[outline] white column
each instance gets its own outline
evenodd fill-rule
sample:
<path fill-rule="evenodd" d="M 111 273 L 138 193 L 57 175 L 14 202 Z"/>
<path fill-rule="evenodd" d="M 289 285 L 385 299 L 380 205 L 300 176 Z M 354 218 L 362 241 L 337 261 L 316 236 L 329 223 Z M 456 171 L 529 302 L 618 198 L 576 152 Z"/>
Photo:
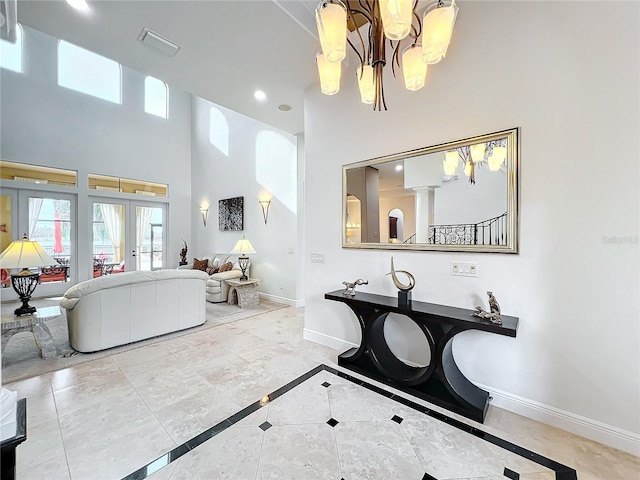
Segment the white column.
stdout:
<path fill-rule="evenodd" d="M 428 243 L 429 218 L 431 217 L 430 213 L 434 206 L 429 201 L 429 192 L 433 189 L 430 187 L 425 187 L 423 188 L 418 188 L 414 189 L 415 193 L 416 230 L 416 243 Z"/>

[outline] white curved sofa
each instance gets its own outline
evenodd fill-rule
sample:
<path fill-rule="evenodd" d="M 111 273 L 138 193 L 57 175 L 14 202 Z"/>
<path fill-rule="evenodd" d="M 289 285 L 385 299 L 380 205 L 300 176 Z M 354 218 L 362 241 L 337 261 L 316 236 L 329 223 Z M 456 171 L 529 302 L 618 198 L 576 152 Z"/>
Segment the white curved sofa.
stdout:
<path fill-rule="evenodd" d="M 126 272 L 116 275 L 103 276 L 78 283 L 66 291 L 60 306 L 66 309 L 70 344 L 75 350 L 88 353 L 130 343 L 203 324 L 206 320 L 206 302 L 205 291 L 208 274 L 198 270 L 172 270 Z"/>
<path fill-rule="evenodd" d="M 200 260 L 207 259 L 209 267 L 214 267 L 218 268 L 223 264 L 229 262 L 233 263 L 233 269 L 228 271 L 207 275 L 208 278 L 206 290 L 206 301 L 214 303 L 227 302 L 229 286 L 225 282 L 225 280 L 240 278 L 242 274 L 238 261 L 238 257 L 233 255 L 221 253 L 214 253 L 200 257 Z M 193 270 L 193 264 L 176 267 L 182 270 Z M 250 262 L 246 272 L 249 277 L 250 266 Z"/>

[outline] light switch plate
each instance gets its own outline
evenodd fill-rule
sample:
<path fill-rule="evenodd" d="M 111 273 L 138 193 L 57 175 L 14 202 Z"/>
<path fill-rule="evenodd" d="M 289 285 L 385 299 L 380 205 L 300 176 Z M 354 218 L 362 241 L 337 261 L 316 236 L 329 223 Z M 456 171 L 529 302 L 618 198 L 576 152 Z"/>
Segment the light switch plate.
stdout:
<path fill-rule="evenodd" d="M 311 263 L 324 263 L 324 254 L 318 253 L 312 253 L 311 256 Z"/>
<path fill-rule="evenodd" d="M 478 267 L 477 263 L 473 262 L 467 262 L 451 261 L 450 266 L 450 274 L 453 276 L 457 276 L 478 277 Z"/>

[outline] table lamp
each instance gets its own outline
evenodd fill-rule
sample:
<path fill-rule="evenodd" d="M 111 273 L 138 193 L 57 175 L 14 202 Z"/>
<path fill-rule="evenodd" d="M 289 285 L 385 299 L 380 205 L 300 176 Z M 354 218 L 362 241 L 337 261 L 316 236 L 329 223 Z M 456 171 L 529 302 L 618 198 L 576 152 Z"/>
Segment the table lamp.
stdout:
<path fill-rule="evenodd" d="M 249 279 L 246 275 L 246 271 L 249 265 L 249 259 L 247 254 L 255 254 L 256 252 L 249 240 L 248 240 L 243 236 L 235 245 L 231 252 L 233 254 L 239 254 L 238 262 L 242 272 L 242 276 L 240 277 L 240 281 L 245 281 Z"/>
<path fill-rule="evenodd" d="M 22 268 L 20 272 L 11 275 L 12 286 L 22 302 L 22 306 L 16 309 L 13 313 L 17 316 L 35 313 L 37 309 L 29 305 L 28 302 L 38 283 L 40 273 L 34 273 L 28 268 L 49 266 L 57 263 L 53 258 L 46 253 L 37 241 L 30 241 L 25 234 L 22 240 L 13 241 L 0 255 L 0 267 L 6 269 Z"/>

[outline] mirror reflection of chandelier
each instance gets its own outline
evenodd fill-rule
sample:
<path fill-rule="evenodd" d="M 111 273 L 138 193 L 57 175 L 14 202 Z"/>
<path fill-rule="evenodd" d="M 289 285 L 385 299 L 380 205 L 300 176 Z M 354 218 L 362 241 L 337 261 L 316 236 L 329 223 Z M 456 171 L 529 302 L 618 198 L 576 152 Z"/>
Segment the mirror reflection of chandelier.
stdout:
<path fill-rule="evenodd" d="M 493 172 L 498 171 L 503 166 L 506 159 L 507 151 L 507 138 L 457 148 L 444 152 L 443 166 L 445 175 L 451 176 L 455 174 L 461 160 L 462 161 L 464 174 L 468 177 L 471 184 L 475 184 L 475 172 L 476 164 L 486 162 L 490 171 Z"/>
<path fill-rule="evenodd" d="M 419 0 L 347 0 L 345 4 L 340 0 L 322 0 L 315 11 L 316 21 L 322 50 L 316 56 L 322 94 L 335 95 L 340 90 L 341 63 L 346 55 L 347 42 L 361 61 L 356 72 L 362 103 L 373 105 L 374 110 L 388 109 L 384 98 L 383 71 L 386 64 L 386 47 L 388 39 L 391 49 L 391 66 L 395 77 L 397 68 L 402 67 L 405 86 L 408 90 L 417 91 L 425 85 L 427 65 L 437 63 L 446 56 L 458 10 L 454 0 L 446 6 L 443 0 L 438 0 L 425 10 L 422 17 L 416 12 Z M 348 31 L 355 32 L 352 39 L 347 37 Z"/>

